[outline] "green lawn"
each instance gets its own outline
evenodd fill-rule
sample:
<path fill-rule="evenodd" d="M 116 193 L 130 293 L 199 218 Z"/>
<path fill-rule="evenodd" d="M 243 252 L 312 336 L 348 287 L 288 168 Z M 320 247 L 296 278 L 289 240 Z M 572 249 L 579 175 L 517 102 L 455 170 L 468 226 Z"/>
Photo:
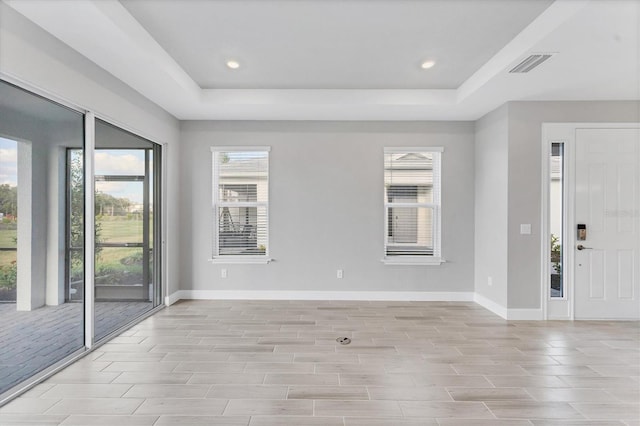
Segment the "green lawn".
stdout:
<path fill-rule="evenodd" d="M 129 219 L 105 217 L 101 217 L 96 219 L 100 226 L 99 240 L 103 242 L 116 243 L 142 243 L 142 237 L 143 221 L 140 219 Z M 102 248 L 98 254 L 97 267 L 111 267 L 118 270 L 128 270 L 135 269 L 136 265 L 126 265 L 121 262 L 122 260 L 132 256 L 141 256 L 142 248 Z M 14 239 L 17 235 L 17 230 L 0 229 L 0 247 L 17 247 Z M 0 266 L 7 265 L 16 260 L 16 251 L 0 251 Z"/>
<path fill-rule="evenodd" d="M 128 219 L 115 217 L 104 216 L 96 218 L 96 222 L 100 227 L 100 233 L 99 237 L 102 242 L 109 242 L 113 243 L 117 242 L 122 243 L 129 243 L 133 242 L 138 243 L 142 243 L 143 223 L 142 219 Z M 149 236 L 152 237 L 152 232 Z"/>
<path fill-rule="evenodd" d="M 137 284 L 142 283 L 142 263 L 143 247 L 101 247 L 98 251 L 96 257 L 96 283 L 114 285 Z M 96 221 L 99 226 L 98 241 L 106 243 L 142 243 L 143 222 L 141 218 L 111 217 L 97 217 Z M 15 270 L 9 266 L 17 260 L 17 251 L 0 251 L 0 264 L 3 280 L 15 283 Z M 16 248 L 15 239 L 17 235 L 17 229 L 4 229 L 0 228 L 0 247 L 9 248 Z M 82 252 L 74 251 L 72 255 L 76 260 L 72 261 L 71 281 L 82 280 Z"/>
<path fill-rule="evenodd" d="M 16 248 L 17 246 L 15 239 L 17 235 L 17 229 L 0 229 L 0 247 L 5 248 Z M 17 260 L 17 251 L 0 251 L 0 267 L 8 265 Z"/>
<path fill-rule="evenodd" d="M 0 251 L 0 267 L 2 266 L 9 265 L 13 262 L 17 260 L 17 251 Z"/>
<path fill-rule="evenodd" d="M 142 272 L 141 258 L 143 252 L 143 248 L 124 248 L 102 247 L 97 254 L 96 265 L 96 273 L 98 276 L 105 271 L 112 271 L 134 275 Z M 141 218 L 129 218 L 103 216 L 96 218 L 96 223 L 100 225 L 99 240 L 106 243 L 142 243 L 143 222 Z"/>
<path fill-rule="evenodd" d="M 97 254 L 96 267 L 96 274 L 100 275 L 101 270 L 107 270 L 121 272 L 125 272 L 129 274 L 141 274 L 142 270 L 141 258 L 143 252 L 143 248 L 124 248 L 102 247 Z M 135 218 L 129 219 L 118 217 L 114 217 L 104 216 L 95 219 L 100 226 L 99 238 L 101 242 L 118 243 L 142 243 L 143 220 Z"/>
<path fill-rule="evenodd" d="M 16 246 L 15 238 L 17 237 L 17 229 L 0 229 L 0 247 L 6 248 L 8 247 L 15 248 Z"/>
<path fill-rule="evenodd" d="M 118 270 L 129 270 L 136 265 L 127 265 L 122 262 L 123 260 L 132 256 L 142 256 L 142 248 L 108 248 L 102 248 L 97 255 L 96 267 L 104 266 L 108 266 Z"/>
<path fill-rule="evenodd" d="M 130 219 L 120 220 L 119 218 L 101 217 L 95 220 L 100 226 L 100 234 L 99 239 L 104 242 L 142 243 L 143 220 L 139 219 Z M 9 247 L 14 248 L 17 246 L 15 240 L 17 233 L 17 229 L 0 229 L 0 247 Z"/>

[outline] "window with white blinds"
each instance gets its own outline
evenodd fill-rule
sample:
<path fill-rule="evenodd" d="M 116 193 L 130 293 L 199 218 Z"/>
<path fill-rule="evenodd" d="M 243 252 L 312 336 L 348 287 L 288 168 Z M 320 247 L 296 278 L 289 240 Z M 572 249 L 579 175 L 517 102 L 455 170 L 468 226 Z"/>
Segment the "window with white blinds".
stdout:
<path fill-rule="evenodd" d="M 412 259 L 418 263 L 422 260 L 439 262 L 441 258 L 440 229 L 441 196 L 440 175 L 442 148 L 385 148 L 384 155 L 385 255 L 385 260 L 407 261 Z"/>
<path fill-rule="evenodd" d="M 218 259 L 266 257 L 268 252 L 268 211 L 269 147 L 249 147 L 245 148 L 229 147 L 212 147 L 213 165 L 213 205 L 214 227 L 213 258 Z"/>

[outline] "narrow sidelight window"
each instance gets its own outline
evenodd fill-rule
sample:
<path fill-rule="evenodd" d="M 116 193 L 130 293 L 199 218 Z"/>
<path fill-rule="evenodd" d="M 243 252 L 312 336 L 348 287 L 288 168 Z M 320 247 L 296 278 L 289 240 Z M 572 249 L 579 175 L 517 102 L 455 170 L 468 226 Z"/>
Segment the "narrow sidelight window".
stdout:
<path fill-rule="evenodd" d="M 550 296 L 553 298 L 564 298 L 563 275 L 564 206 L 564 189 L 565 185 L 564 176 L 564 143 L 560 142 L 556 143 L 551 144 L 550 171 L 550 227 L 551 231 L 550 240 Z"/>

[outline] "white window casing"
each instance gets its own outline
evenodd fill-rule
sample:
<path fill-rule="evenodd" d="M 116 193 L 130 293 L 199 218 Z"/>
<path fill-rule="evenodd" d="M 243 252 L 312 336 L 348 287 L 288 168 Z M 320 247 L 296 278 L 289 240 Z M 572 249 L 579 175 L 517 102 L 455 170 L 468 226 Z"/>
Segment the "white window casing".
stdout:
<path fill-rule="evenodd" d="M 212 204 L 213 226 L 213 251 L 211 261 L 215 263 L 270 263 L 269 256 L 269 147 L 212 147 Z"/>
<path fill-rule="evenodd" d="M 384 263 L 394 265 L 438 265 L 444 262 L 441 252 L 441 158 L 443 150 L 441 147 L 418 147 L 408 148 L 384 148 Z"/>

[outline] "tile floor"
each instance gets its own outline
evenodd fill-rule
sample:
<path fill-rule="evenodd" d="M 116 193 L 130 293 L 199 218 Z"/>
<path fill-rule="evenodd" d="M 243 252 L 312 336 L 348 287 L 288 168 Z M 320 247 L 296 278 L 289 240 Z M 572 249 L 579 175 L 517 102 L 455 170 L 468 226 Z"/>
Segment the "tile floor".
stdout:
<path fill-rule="evenodd" d="M 416 302 L 185 301 L 164 309 L 0 409 L 0 425 L 151 425 L 335 426 L 502 425 L 517 426 L 588 425 L 640 425 L 640 322 L 507 322 L 472 303 Z M 353 341 L 344 347 L 335 341 L 344 335 Z"/>

